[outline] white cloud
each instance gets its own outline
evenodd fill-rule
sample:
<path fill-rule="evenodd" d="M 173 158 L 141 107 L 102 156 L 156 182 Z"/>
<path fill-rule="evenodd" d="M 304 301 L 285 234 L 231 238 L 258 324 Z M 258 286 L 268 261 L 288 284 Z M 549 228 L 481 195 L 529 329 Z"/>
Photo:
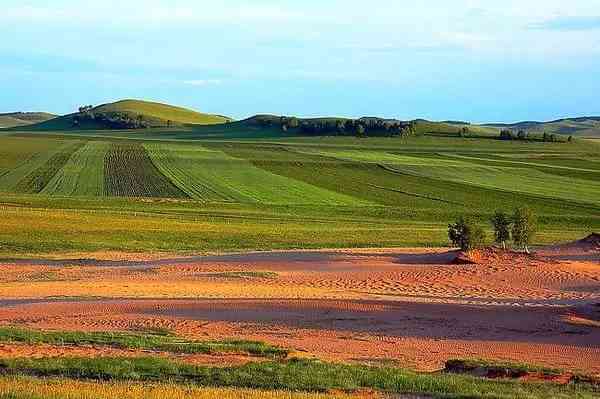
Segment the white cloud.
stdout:
<path fill-rule="evenodd" d="M 127 66 L 183 68 L 190 72 L 183 76 L 240 76 L 284 74 L 295 68 L 330 76 L 352 69 L 367 76 L 375 74 L 367 68 L 385 69 L 410 64 L 413 58 L 425 58 L 436 55 L 466 59 L 471 55 L 477 60 L 514 58 L 553 62 L 558 57 L 587 56 L 597 48 L 595 44 L 600 37 L 600 30 L 584 32 L 587 36 L 569 32 L 533 30 L 531 26 L 567 16 L 600 15 L 600 1 L 580 0 L 507 0 L 500 2 L 493 0 L 429 0 L 418 2 L 403 0 L 380 0 L 369 3 L 362 0 L 223 0 L 219 2 L 204 0 L 109 0 L 82 3 L 74 0 L 0 0 L 0 37 L 12 37 L 0 43 L 0 50 L 17 53 L 24 49 L 50 55 L 67 55 L 104 66 Z M 186 85 L 201 86 L 220 84 L 211 79 L 187 80 Z"/>

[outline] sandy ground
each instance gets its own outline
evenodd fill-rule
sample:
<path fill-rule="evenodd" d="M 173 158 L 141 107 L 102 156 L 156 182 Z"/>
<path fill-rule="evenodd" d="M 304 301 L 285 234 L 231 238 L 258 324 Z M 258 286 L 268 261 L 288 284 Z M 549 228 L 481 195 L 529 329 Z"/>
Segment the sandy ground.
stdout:
<path fill-rule="evenodd" d="M 169 328 L 182 335 L 196 339 L 240 338 L 261 340 L 294 349 L 296 356 L 370 363 L 390 362 L 421 370 L 436 370 L 449 358 L 477 358 L 519 361 L 600 374 L 600 249 L 582 242 L 540 249 L 538 257 L 489 259 L 474 265 L 453 265 L 455 253 L 440 249 L 298 251 L 178 258 L 139 257 L 110 254 L 64 259 L 0 261 L 0 324 L 63 330 L 135 330 L 152 327 Z M 65 356 L 78 348 L 23 348 L 13 345 L 1 345 L 0 356 L 33 355 L 37 353 Z M 244 359 L 215 357 L 197 362 L 236 364 Z M 105 354 L 106 348 L 86 348 L 87 353 Z"/>

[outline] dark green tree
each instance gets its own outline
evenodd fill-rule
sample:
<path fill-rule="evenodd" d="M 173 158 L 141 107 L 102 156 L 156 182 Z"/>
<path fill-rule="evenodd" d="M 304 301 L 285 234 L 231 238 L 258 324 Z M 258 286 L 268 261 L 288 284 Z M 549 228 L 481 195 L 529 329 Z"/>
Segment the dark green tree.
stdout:
<path fill-rule="evenodd" d="M 471 219 L 463 217 L 460 217 L 455 223 L 448 226 L 448 235 L 450 240 L 453 245 L 458 247 L 465 251 L 479 248 L 485 245 L 485 232 L 476 222 Z"/>

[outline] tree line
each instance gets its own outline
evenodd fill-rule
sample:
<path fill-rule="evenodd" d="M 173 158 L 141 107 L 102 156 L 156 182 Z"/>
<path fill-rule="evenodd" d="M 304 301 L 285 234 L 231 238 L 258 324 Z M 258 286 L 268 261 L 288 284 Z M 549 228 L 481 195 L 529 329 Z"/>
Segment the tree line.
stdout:
<path fill-rule="evenodd" d="M 304 119 L 282 116 L 283 117 L 260 116 L 254 119 L 254 123 L 262 127 L 275 127 L 280 129 L 285 132 L 293 130 L 302 134 L 315 136 L 324 135 L 349 136 L 365 137 L 372 136 L 394 137 L 395 136 L 405 137 L 412 136 L 417 134 L 417 125 L 415 121 L 409 122 L 391 119 L 374 118 L 346 119 L 339 118 L 317 119 Z"/>
<path fill-rule="evenodd" d="M 490 220 L 494 233 L 494 242 L 506 249 L 508 244 L 512 242 L 517 248 L 522 248 L 529 254 L 529 247 L 535 235 L 537 228 L 537 220 L 536 215 L 528 208 L 524 207 L 515 209 L 512 215 L 498 209 Z M 474 219 L 462 216 L 455 223 L 448 225 L 448 236 L 452 244 L 466 251 L 483 247 L 486 242 L 486 235 L 482 226 L 477 223 Z"/>
<path fill-rule="evenodd" d="M 94 112 L 94 106 L 89 105 L 79 107 L 79 113 L 72 117 L 72 121 L 73 127 L 79 127 L 84 124 L 89 123 L 98 124 L 111 129 L 142 129 L 159 126 L 162 127 L 172 127 L 172 121 L 160 122 L 155 119 L 145 118 L 143 115 L 126 112 Z"/>
<path fill-rule="evenodd" d="M 551 134 L 545 132 L 536 134 L 527 132 L 523 130 L 519 130 L 516 132 L 512 130 L 504 129 L 500 132 L 499 138 L 502 140 L 536 141 L 551 142 L 573 142 L 573 136 L 569 136 L 566 138 L 563 136 L 551 133 Z"/>

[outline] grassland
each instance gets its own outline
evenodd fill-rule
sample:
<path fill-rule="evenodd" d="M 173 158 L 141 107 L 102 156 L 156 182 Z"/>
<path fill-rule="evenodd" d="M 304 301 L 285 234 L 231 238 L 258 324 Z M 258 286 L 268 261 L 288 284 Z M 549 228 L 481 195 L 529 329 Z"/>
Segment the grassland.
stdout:
<path fill-rule="evenodd" d="M 157 358 L 53 358 L 31 359 L 18 358 L 14 359 L 0 359 L 0 365 L 6 375 L 98 380 L 152 382 L 168 381 L 181 384 L 190 384 L 207 387 L 225 387 L 247 389 L 301 391 L 305 392 L 354 391 L 361 389 L 373 389 L 384 392 L 399 394 L 425 394 L 434 397 L 456 398 L 475 397 L 507 398 L 592 398 L 598 395 L 597 387 L 581 384 L 561 386 L 553 384 L 525 383 L 509 381 L 496 381 L 457 375 L 437 374 L 419 374 L 397 368 L 336 364 L 294 359 L 287 361 L 252 363 L 241 366 L 222 368 L 190 365 Z"/>
<path fill-rule="evenodd" d="M 600 144 L 577 139 L 572 143 L 506 142 L 489 137 L 463 138 L 435 132 L 412 138 L 274 137 L 268 128 L 257 138 L 259 131 L 246 131 L 252 138 L 240 140 L 242 125 L 230 124 L 200 127 L 184 132 L 177 129 L 124 132 L 15 132 L 0 137 L 0 186 L 3 223 L 0 233 L 0 251 L 5 257 L 37 253 L 109 250 L 179 252 L 207 252 L 258 249 L 446 245 L 446 225 L 460 214 L 471 214 L 485 224 L 495 209 L 511 210 L 520 205 L 530 206 L 539 216 L 540 230 L 535 242 L 539 244 L 573 239 L 600 229 Z M 210 132 L 241 129 L 225 139 L 214 140 Z"/>

